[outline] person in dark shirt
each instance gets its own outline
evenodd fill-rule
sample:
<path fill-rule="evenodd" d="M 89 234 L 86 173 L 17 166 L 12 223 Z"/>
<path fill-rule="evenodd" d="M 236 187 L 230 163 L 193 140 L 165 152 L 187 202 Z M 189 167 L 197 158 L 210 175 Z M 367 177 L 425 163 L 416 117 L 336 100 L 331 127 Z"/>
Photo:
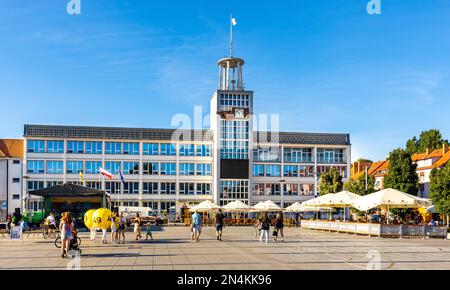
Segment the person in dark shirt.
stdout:
<path fill-rule="evenodd" d="M 221 209 L 219 209 L 215 216 L 216 232 L 217 239 L 218 241 L 222 241 L 222 237 L 223 225 L 224 216 Z"/>

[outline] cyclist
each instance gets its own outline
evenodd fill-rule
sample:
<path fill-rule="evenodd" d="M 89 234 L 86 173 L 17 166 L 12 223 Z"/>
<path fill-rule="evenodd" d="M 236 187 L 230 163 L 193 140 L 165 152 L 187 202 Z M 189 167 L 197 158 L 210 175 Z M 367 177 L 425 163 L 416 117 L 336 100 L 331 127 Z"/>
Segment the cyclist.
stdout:
<path fill-rule="evenodd" d="M 52 234 L 56 236 L 56 220 L 54 216 L 54 212 L 52 211 L 50 211 L 49 216 L 46 218 L 45 222 L 46 230 L 47 228 L 49 238 L 53 238 Z"/>

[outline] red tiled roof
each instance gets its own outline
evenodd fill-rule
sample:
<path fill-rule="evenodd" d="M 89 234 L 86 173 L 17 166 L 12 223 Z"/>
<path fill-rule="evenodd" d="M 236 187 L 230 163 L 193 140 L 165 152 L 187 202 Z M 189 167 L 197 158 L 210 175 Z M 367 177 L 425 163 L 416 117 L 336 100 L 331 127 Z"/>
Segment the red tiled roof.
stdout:
<path fill-rule="evenodd" d="M 0 157 L 21 158 L 23 158 L 23 140 L 21 139 L 0 139 Z"/>

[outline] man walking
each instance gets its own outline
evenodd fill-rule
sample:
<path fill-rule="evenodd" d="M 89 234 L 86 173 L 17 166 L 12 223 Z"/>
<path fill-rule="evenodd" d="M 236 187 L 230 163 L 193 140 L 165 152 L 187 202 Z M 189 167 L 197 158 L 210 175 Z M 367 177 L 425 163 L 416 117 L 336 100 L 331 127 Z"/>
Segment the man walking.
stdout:
<path fill-rule="evenodd" d="M 217 239 L 218 241 L 222 241 L 222 237 L 223 223 L 224 216 L 222 212 L 222 209 L 219 209 L 215 216 L 216 232 Z"/>
<path fill-rule="evenodd" d="M 192 216 L 193 228 L 194 240 L 197 242 L 199 242 L 199 238 L 201 233 L 201 214 L 196 210 Z"/>

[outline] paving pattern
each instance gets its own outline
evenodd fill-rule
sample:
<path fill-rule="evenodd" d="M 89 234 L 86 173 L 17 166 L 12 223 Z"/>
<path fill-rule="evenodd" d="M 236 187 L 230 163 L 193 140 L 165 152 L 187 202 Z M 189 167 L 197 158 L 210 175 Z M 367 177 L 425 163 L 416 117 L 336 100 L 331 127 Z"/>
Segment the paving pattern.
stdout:
<path fill-rule="evenodd" d="M 82 269 L 91 269 L 202 270 L 224 269 L 229 270 L 327 269 L 450 269 L 450 241 L 438 239 L 387 239 L 293 228 L 285 228 L 286 241 L 276 243 L 271 240 L 268 244 L 259 242 L 252 227 L 225 227 L 224 232 L 224 242 L 216 241 L 214 228 L 204 228 L 200 243 L 191 242 L 189 227 L 167 227 L 161 232 L 155 232 L 153 241 L 134 241 L 131 233 L 127 233 L 128 242 L 124 245 L 110 244 L 103 245 L 99 242 L 91 243 L 87 233 L 81 233 L 82 243 L 80 247 L 83 251 L 78 264 Z M 65 269 L 73 264 L 76 260 L 60 258 L 60 253 L 51 240 L 45 240 L 38 236 L 25 237 L 24 241 L 11 241 L 5 238 L 0 238 L 0 269 Z"/>

